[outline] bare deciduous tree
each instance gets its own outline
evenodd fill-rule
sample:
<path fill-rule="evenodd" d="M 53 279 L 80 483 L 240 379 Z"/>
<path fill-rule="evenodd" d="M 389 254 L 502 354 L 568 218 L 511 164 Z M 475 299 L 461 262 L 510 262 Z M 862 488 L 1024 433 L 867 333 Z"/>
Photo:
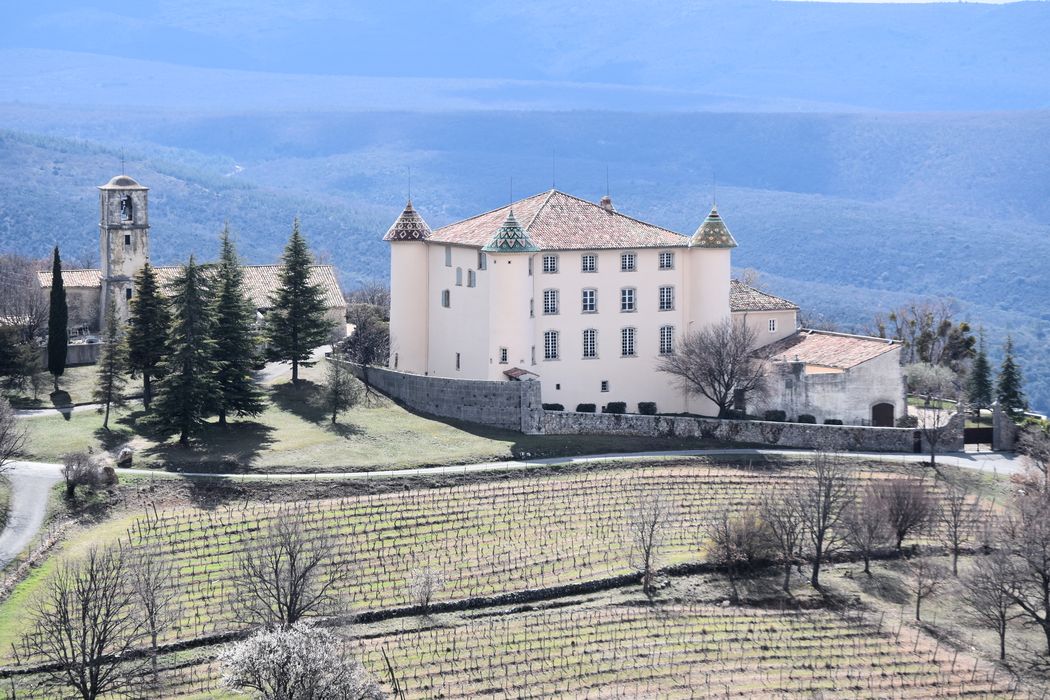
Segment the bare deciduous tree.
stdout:
<path fill-rule="evenodd" d="M 671 514 L 669 504 L 659 495 L 653 494 L 645 497 L 635 506 L 629 517 L 627 534 L 629 539 L 631 565 L 641 574 L 643 590 L 650 598 L 654 592 L 654 576 L 659 563 L 660 551 L 666 539 L 671 522 Z"/>
<path fill-rule="evenodd" d="M 256 542 L 245 548 L 238 557 L 235 569 L 235 595 L 232 602 L 242 622 L 288 627 L 309 614 L 331 614 L 339 606 L 335 588 L 348 575 L 349 563 L 335 560 L 332 555 L 336 550 L 334 538 L 324 527 L 310 531 L 307 511 L 301 504 L 282 507 Z"/>
<path fill-rule="evenodd" d="M 143 625 L 130 587 L 125 585 L 128 572 L 121 550 L 92 548 L 83 560 L 62 563 L 45 584 L 43 592 L 32 605 L 29 612 L 34 630 L 23 637 L 22 650 L 27 657 L 43 660 L 47 665 L 43 675 L 51 688 L 71 688 L 82 700 L 93 700 L 104 694 L 127 694 L 140 680 L 145 661 L 129 654 L 143 638 Z"/>
<path fill-rule="evenodd" d="M 424 614 L 428 614 L 433 597 L 443 584 L 443 579 L 440 573 L 429 567 L 415 571 L 409 581 L 408 591 L 411 601 L 422 610 Z"/>
<path fill-rule="evenodd" d="M 968 323 L 954 321 L 955 310 L 950 300 L 912 302 L 897 309 L 885 316 L 877 314 L 870 334 L 882 337 L 889 337 L 901 341 L 903 345 L 902 359 L 905 364 L 924 363 L 947 366 L 958 372 L 975 353 L 976 342 Z"/>
<path fill-rule="evenodd" d="M 148 638 L 150 645 L 150 659 L 154 692 L 161 690 L 158 667 L 158 639 L 179 617 L 178 590 L 173 584 L 174 568 L 170 559 L 161 558 L 150 552 L 138 552 L 131 559 L 128 580 L 142 623 L 144 632 Z"/>
<path fill-rule="evenodd" d="M 871 554 L 888 540 L 889 534 L 885 511 L 880 500 L 880 495 L 874 484 L 868 484 L 859 498 L 851 503 L 843 519 L 843 527 L 847 541 L 862 557 L 864 564 L 863 573 L 870 575 L 870 562 Z"/>
<path fill-rule="evenodd" d="M 935 504 L 923 482 L 910 479 L 898 479 L 894 478 L 878 483 L 876 487 L 877 498 L 884 512 L 887 525 L 894 539 L 896 548 L 900 552 L 905 537 L 927 525 L 935 511 Z"/>
<path fill-rule="evenodd" d="M 24 426 L 20 424 L 10 404 L 6 398 L 0 397 L 0 475 L 6 471 L 8 463 L 22 453 L 25 445 L 26 433 Z"/>
<path fill-rule="evenodd" d="M 816 588 L 820 587 L 819 576 L 823 560 L 841 541 L 842 525 L 847 509 L 854 499 L 853 479 L 849 467 L 837 461 L 831 453 L 825 450 L 813 452 L 811 477 L 800 485 L 797 496 L 809 541 L 810 554 L 812 558 L 811 585 Z"/>
<path fill-rule="evenodd" d="M 738 601 L 737 583 L 741 569 L 750 567 L 758 561 L 768 559 L 775 554 L 769 531 L 765 522 L 756 513 L 748 513 L 733 515 L 728 506 L 718 510 L 708 524 L 706 533 L 709 540 L 708 556 L 709 560 L 725 568 L 730 581 L 732 602 Z"/>
<path fill-rule="evenodd" d="M 959 376 L 951 368 L 941 365 L 919 363 L 906 366 L 904 370 L 909 391 L 924 398 L 924 405 L 916 410 L 917 427 L 927 445 L 930 455 L 930 467 L 937 472 L 936 458 L 940 445 L 944 443 L 951 429 L 951 417 L 956 413 L 962 413 L 964 409 L 962 399 L 964 394 Z"/>
<path fill-rule="evenodd" d="M 1014 569 L 1007 553 L 998 551 L 987 556 L 978 558 L 975 562 L 972 570 L 962 579 L 963 587 L 962 600 L 976 621 L 993 629 L 999 637 L 999 660 L 1005 659 L 1005 641 L 1009 622 L 1017 617 L 1010 591 L 1011 582 L 1014 577 Z"/>
<path fill-rule="evenodd" d="M 1030 493 L 1015 496 L 1014 507 L 1005 521 L 1004 528 L 1009 547 L 1016 558 L 1016 564 L 1009 590 L 1012 600 L 1021 610 L 1030 623 L 1041 628 L 1046 639 L 1048 656 L 1050 653 L 1050 502 L 1043 493 Z"/>
<path fill-rule="evenodd" d="M 341 639 L 330 631 L 313 625 L 303 619 L 287 628 L 260 631 L 249 638 L 228 647 L 219 655 L 224 670 L 223 681 L 228 688 L 240 691 L 249 690 L 265 700 L 379 700 L 384 696 L 378 683 L 359 661 L 349 656 Z"/>
<path fill-rule="evenodd" d="M 727 417 L 736 398 L 762 393 L 766 388 L 767 364 L 755 352 L 757 345 L 756 331 L 742 320 L 727 319 L 685 334 L 677 344 L 672 354 L 661 356 L 656 369 L 672 376 L 678 385 L 686 392 L 706 397 L 718 407 L 720 417 Z"/>
<path fill-rule="evenodd" d="M 921 605 L 924 600 L 936 593 L 942 585 L 947 577 L 947 572 L 945 568 L 935 562 L 931 561 L 928 557 L 919 556 L 909 561 L 908 567 L 912 577 L 913 590 L 915 597 L 915 621 L 921 621 Z"/>
<path fill-rule="evenodd" d="M 935 517 L 940 526 L 940 536 L 942 541 L 952 554 L 952 575 L 958 577 L 958 559 L 961 549 L 974 535 L 983 513 L 980 497 L 972 498 L 970 492 L 962 483 L 948 483 L 939 507 L 935 511 Z"/>
<path fill-rule="evenodd" d="M 789 593 L 791 569 L 795 561 L 800 555 L 805 536 L 805 519 L 797 502 L 790 491 L 768 490 L 761 498 L 759 507 L 760 519 L 765 523 L 770 543 L 774 545 L 779 559 L 784 569 L 783 590 Z"/>
<path fill-rule="evenodd" d="M 370 280 L 361 283 L 359 287 L 351 291 L 345 295 L 348 306 L 353 305 L 369 305 L 375 307 L 383 312 L 383 318 L 389 319 L 390 303 L 390 288 L 386 282 L 379 280 Z"/>
<path fill-rule="evenodd" d="M 90 454 L 81 452 L 67 454 L 63 458 L 62 474 L 65 484 L 65 492 L 66 498 L 71 500 L 75 498 L 77 486 L 95 487 L 102 481 L 102 475 L 100 467 L 96 459 Z"/>

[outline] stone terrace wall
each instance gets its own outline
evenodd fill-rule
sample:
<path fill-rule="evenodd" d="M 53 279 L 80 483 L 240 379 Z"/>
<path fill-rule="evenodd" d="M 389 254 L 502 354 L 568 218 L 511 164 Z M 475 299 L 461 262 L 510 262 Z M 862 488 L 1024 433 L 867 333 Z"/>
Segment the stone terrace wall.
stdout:
<path fill-rule="evenodd" d="M 379 391 L 413 409 L 437 416 L 456 419 L 531 434 L 541 433 L 543 427 L 540 383 L 535 381 L 480 381 L 426 376 L 373 367 L 367 367 L 368 382 Z M 359 365 L 348 363 L 355 375 L 361 378 L 366 370 Z"/>
<path fill-rule="evenodd" d="M 546 411 L 544 415 L 544 432 L 548 434 L 598 434 L 658 437 L 706 438 L 726 442 L 737 442 L 796 448 L 816 448 L 831 439 L 836 449 L 855 451 L 888 452 L 914 452 L 918 430 L 902 428 L 887 428 L 759 421 L 727 420 L 694 417 L 626 415 Z M 938 447 L 939 451 L 954 451 L 962 449 L 961 421 L 956 421 L 955 426 Z M 923 450 L 928 448 L 919 435 Z M 953 432 L 959 432 L 957 441 Z"/>

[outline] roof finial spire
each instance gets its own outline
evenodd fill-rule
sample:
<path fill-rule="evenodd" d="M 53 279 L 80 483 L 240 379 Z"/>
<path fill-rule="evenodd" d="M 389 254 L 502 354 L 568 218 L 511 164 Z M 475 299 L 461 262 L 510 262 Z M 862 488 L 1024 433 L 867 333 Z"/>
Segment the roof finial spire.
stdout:
<path fill-rule="evenodd" d="M 552 147 L 552 190 L 556 188 L 556 150 Z"/>
<path fill-rule="evenodd" d="M 123 146 L 121 149 L 121 154 L 120 158 L 121 162 L 121 174 L 124 175 L 126 174 L 125 169 L 125 152 Z"/>
<path fill-rule="evenodd" d="M 514 201 L 513 188 L 513 176 L 510 176 L 509 189 L 509 195 L 510 213 L 513 214 L 513 205 Z"/>
<path fill-rule="evenodd" d="M 715 173 L 713 170 L 712 175 L 712 208 L 717 208 L 717 178 Z"/>
<path fill-rule="evenodd" d="M 609 173 L 609 167 L 607 163 L 606 168 L 606 197 L 610 197 Z"/>
<path fill-rule="evenodd" d="M 408 169 L 407 177 L 408 183 L 407 181 L 408 189 L 408 201 L 410 204 L 412 199 L 411 186 L 411 167 L 409 164 Z"/>

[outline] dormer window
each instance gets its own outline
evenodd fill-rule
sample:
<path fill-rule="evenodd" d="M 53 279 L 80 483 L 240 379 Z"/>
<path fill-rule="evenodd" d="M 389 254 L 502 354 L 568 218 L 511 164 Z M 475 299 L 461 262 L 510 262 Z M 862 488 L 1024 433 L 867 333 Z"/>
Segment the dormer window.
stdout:
<path fill-rule="evenodd" d="M 120 215 L 121 221 L 133 221 L 133 207 L 131 195 L 129 194 L 120 198 Z"/>

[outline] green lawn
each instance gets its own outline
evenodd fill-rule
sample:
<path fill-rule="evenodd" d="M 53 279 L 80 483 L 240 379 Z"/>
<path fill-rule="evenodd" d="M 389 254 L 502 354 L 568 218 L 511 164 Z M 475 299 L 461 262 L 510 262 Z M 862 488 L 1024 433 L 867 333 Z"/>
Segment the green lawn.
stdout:
<path fill-rule="evenodd" d="M 141 428 L 142 409 L 117 413 L 108 433 L 101 429 L 102 416 L 91 410 L 78 410 L 68 419 L 58 416 L 27 419 L 29 459 L 58 462 L 63 454 L 73 451 L 116 449 L 128 443 L 136 450 L 135 465 L 177 470 L 252 471 L 331 471 L 345 469 L 395 469 L 426 465 L 459 464 L 503 459 L 713 446 L 710 441 L 612 436 L 533 436 L 415 414 L 384 398 L 373 399 L 343 415 L 334 427 L 313 400 L 317 387 L 308 381 L 298 388 L 281 381 L 269 389 L 270 401 L 264 413 L 255 418 L 236 421 L 225 429 L 213 423 L 186 449 L 169 440 L 162 440 Z M 320 374 L 317 366 L 305 374 L 308 380 Z"/>
<path fill-rule="evenodd" d="M 90 403 L 94 401 L 93 394 L 97 385 L 98 368 L 94 366 L 68 367 L 59 381 L 60 388 L 59 392 L 52 394 L 53 386 L 51 376 L 47 374 L 39 395 L 34 397 L 30 390 L 20 391 L 5 387 L 0 388 L 0 394 L 8 399 L 15 408 L 45 408 L 55 406 Z M 140 382 L 129 379 L 126 386 L 126 393 L 130 395 L 141 393 Z"/>

